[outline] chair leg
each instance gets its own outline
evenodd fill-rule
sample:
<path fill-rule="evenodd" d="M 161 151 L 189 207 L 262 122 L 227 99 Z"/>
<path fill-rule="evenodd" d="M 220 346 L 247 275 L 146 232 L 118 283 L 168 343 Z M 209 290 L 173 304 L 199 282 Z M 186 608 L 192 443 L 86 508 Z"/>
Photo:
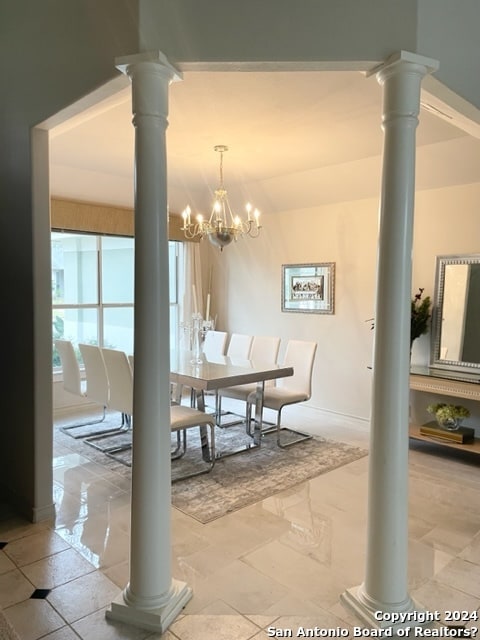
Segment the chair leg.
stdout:
<path fill-rule="evenodd" d="M 287 448 L 292 445 L 302 441 L 312 439 L 312 435 L 293 429 L 286 427 L 281 427 L 281 412 L 283 408 L 282 406 L 277 414 L 277 420 L 276 424 L 268 423 L 269 427 L 265 429 L 262 429 L 262 434 L 268 434 L 276 431 L 277 437 L 277 445 L 281 448 Z M 248 435 L 253 436 L 251 429 L 252 415 L 252 403 L 247 402 L 246 417 L 246 427 Z M 282 443 L 281 438 L 281 431 L 288 431 L 297 434 L 299 437 L 289 442 Z"/>
<path fill-rule="evenodd" d="M 80 439 L 86 436 L 82 433 L 75 435 L 74 433 L 70 433 L 70 430 L 72 430 L 83 427 L 103 423 L 106 417 L 106 408 L 104 405 L 103 409 L 102 416 L 94 420 L 84 422 L 66 426 L 60 427 L 60 430 L 75 439 Z M 93 435 L 107 433 L 116 429 L 107 428 L 105 429 L 101 429 L 88 435 Z"/>
<path fill-rule="evenodd" d="M 293 445 L 306 440 L 312 439 L 312 435 L 293 429 L 286 427 L 281 427 L 281 412 L 283 408 L 282 406 L 278 412 L 276 428 L 277 436 L 277 445 L 281 448 L 285 449 Z M 281 441 L 281 431 L 287 431 L 295 434 L 299 436 L 298 438 L 289 442 L 283 443 Z"/>
<path fill-rule="evenodd" d="M 123 445 L 119 445 L 101 446 L 100 441 L 117 435 L 121 435 L 130 432 L 132 424 L 131 417 L 123 412 L 121 426 L 111 430 L 102 434 L 98 434 L 84 438 L 84 442 L 104 453 L 115 453 L 121 451 L 127 450 L 132 447 L 131 442 Z"/>
<path fill-rule="evenodd" d="M 174 451 L 171 452 L 171 459 L 174 460 L 178 459 L 184 456 L 186 451 L 187 442 L 186 441 L 186 429 L 182 429 L 182 433 L 179 431 L 176 432 L 177 440 L 177 445 Z"/>
<path fill-rule="evenodd" d="M 216 459 L 215 436 L 215 423 L 210 425 L 210 461 L 207 468 L 187 474 L 173 478 L 172 479 L 172 483 L 190 478 L 208 473 L 212 470 L 215 464 Z"/>
<path fill-rule="evenodd" d="M 247 401 L 246 404 L 246 432 L 249 436 L 253 437 L 254 433 L 252 431 L 251 427 L 251 423 L 254 419 L 252 417 L 252 404 Z M 277 424 L 265 421 L 262 417 L 262 435 L 271 433 L 277 429 Z M 267 428 L 264 428 L 264 425 L 267 425 Z"/>

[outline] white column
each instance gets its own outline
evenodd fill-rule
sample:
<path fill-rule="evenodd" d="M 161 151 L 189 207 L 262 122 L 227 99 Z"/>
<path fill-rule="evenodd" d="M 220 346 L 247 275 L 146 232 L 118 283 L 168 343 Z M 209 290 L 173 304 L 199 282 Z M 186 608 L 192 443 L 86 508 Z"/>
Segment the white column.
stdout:
<path fill-rule="evenodd" d="M 133 121 L 135 128 L 135 254 L 134 379 L 131 544 L 130 549 L 130 580 L 124 591 L 107 612 L 107 617 L 163 633 L 193 595 L 187 585 L 172 579 L 171 566 L 170 382 L 168 240 L 166 138 L 168 106 L 168 85 L 179 75 L 161 52 L 149 52 L 117 59 L 117 67 L 131 78 Z"/>
<path fill-rule="evenodd" d="M 366 573 L 364 583 L 343 593 L 342 599 L 368 627 L 394 627 L 391 621 L 378 620 L 374 612 L 391 613 L 415 612 L 415 605 L 408 593 L 408 456 L 410 337 L 411 265 L 415 179 L 415 132 L 418 122 L 421 82 L 424 76 L 438 67 L 434 60 L 401 51 L 373 72 L 384 89 L 384 98 L 382 127 L 384 131 L 383 174 L 380 210 L 375 321 L 373 387 L 370 442 Z"/>

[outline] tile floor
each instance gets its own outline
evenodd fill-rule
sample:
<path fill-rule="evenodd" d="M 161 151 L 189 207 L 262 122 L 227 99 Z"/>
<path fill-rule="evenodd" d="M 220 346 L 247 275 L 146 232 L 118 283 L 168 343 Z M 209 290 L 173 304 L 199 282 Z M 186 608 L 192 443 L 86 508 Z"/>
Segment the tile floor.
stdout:
<path fill-rule="evenodd" d="M 195 596 L 163 636 L 105 620 L 105 610 L 128 581 L 129 487 L 124 478 L 55 443 L 54 458 L 54 494 L 57 510 L 56 521 L 32 525 L 6 512 L 0 512 L 0 550 L 0 606 L 23 640 L 121 640 L 142 640 L 162 637 L 166 640 L 262 640 L 268 637 L 268 625 L 297 632 L 299 626 L 350 629 L 359 623 L 338 602 L 342 591 L 363 581 L 365 556 L 365 524 L 368 457 L 364 458 L 222 518 L 204 525 L 172 508 L 173 576 L 190 584 Z M 480 470 L 477 462 L 415 444 L 410 452 L 410 540 L 409 569 L 410 593 L 430 610 L 480 610 Z M 368 425 L 318 411 L 305 406 L 285 410 L 284 423 L 302 424 L 309 432 L 368 448 Z M 89 487 L 76 493 L 73 487 Z"/>

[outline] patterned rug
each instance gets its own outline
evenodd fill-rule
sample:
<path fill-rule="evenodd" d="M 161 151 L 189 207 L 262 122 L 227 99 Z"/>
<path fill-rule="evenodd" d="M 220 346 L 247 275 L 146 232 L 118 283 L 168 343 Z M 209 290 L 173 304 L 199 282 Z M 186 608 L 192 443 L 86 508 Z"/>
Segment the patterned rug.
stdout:
<path fill-rule="evenodd" d="M 192 478 L 175 481 L 176 477 L 205 468 L 205 464 L 202 460 L 198 430 L 191 428 L 188 432 L 187 451 L 183 457 L 172 461 L 172 505 L 202 523 L 206 523 L 335 469 L 367 455 L 367 451 L 358 447 L 317 437 L 299 443 L 286 449 L 278 448 L 275 434 L 265 434 L 262 440 L 262 446 L 218 459 L 212 471 Z M 125 449 L 112 457 L 88 445 L 81 438 L 75 439 L 58 429 L 58 423 L 55 432 L 55 441 L 124 476 L 130 477 L 131 449 Z M 244 423 L 216 430 L 216 444 L 217 454 L 223 455 L 229 452 L 251 446 L 251 439 L 246 433 Z M 102 446 L 131 442 L 131 432 L 101 439 Z M 115 426 L 121 422 L 118 415 L 107 416 L 107 421 Z M 289 431 L 282 431 L 282 440 L 297 437 Z M 172 452 L 176 446 L 176 438 L 172 437 Z"/>

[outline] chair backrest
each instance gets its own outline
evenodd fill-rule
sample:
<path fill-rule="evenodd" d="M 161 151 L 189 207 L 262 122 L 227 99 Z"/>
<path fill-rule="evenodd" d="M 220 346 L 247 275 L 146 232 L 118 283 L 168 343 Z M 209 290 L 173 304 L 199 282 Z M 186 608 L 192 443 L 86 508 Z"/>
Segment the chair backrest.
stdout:
<path fill-rule="evenodd" d="M 55 346 L 59 354 L 61 360 L 63 376 L 63 385 L 65 390 L 76 395 L 83 396 L 83 392 L 80 369 L 75 353 L 72 342 L 70 341 L 57 339 L 55 342 Z"/>
<path fill-rule="evenodd" d="M 108 408 L 119 411 L 128 415 L 132 415 L 133 411 L 133 377 L 131 368 L 126 353 L 120 350 L 102 348 L 102 352 L 108 376 L 110 390 Z"/>
<path fill-rule="evenodd" d="M 242 358 L 249 359 L 253 337 L 249 335 L 234 333 L 232 333 L 228 347 L 226 355 L 232 358 Z"/>
<path fill-rule="evenodd" d="M 80 343 L 78 344 L 82 357 L 85 369 L 86 379 L 86 397 L 106 407 L 109 402 L 109 382 L 105 362 L 100 347 L 95 345 Z"/>
<path fill-rule="evenodd" d="M 283 378 L 279 380 L 277 386 L 291 390 L 304 392 L 308 400 L 311 395 L 311 385 L 314 361 L 317 347 L 317 343 L 307 341 L 289 340 L 286 349 L 283 364 L 294 368 L 294 372 L 293 376 Z"/>
<path fill-rule="evenodd" d="M 253 339 L 250 354 L 250 360 L 254 363 L 260 363 L 275 364 L 277 361 L 280 344 L 280 338 L 271 336 L 254 336 Z"/>
<path fill-rule="evenodd" d="M 220 331 L 211 330 L 206 333 L 205 339 L 203 345 L 203 352 L 207 358 L 219 356 L 223 356 L 225 352 L 225 347 L 227 339 L 227 333 Z"/>

